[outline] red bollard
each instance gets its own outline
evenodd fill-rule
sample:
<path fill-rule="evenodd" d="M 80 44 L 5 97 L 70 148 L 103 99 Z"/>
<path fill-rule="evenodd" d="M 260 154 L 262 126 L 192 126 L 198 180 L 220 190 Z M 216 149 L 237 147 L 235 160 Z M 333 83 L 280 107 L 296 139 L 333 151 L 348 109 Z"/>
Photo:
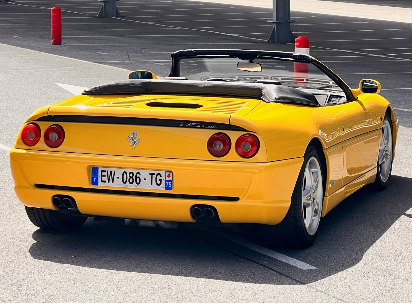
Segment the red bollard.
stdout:
<path fill-rule="evenodd" d="M 51 10 L 51 43 L 54 45 L 61 45 L 62 41 L 62 22 L 61 9 L 58 7 L 53 7 Z"/>
<path fill-rule="evenodd" d="M 310 41 L 307 37 L 303 36 L 300 36 L 295 39 L 295 53 L 304 54 L 305 54 L 309 55 L 309 51 Z"/>
<path fill-rule="evenodd" d="M 302 85 L 303 85 L 307 84 L 308 80 L 308 65 L 307 63 L 303 63 L 295 62 L 294 64 L 295 84 Z M 300 54 L 304 54 L 309 55 L 309 39 L 304 36 L 300 36 L 295 39 L 295 53 Z"/>

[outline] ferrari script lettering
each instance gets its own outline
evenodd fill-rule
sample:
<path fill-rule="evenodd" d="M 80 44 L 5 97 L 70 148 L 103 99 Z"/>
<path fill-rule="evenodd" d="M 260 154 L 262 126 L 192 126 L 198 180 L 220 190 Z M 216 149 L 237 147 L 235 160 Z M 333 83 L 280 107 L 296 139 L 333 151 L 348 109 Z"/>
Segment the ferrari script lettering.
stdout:
<path fill-rule="evenodd" d="M 213 129 L 216 129 L 217 127 L 216 125 L 212 125 L 200 123 L 194 122 L 182 122 L 180 125 L 180 127 L 195 128 Z"/>

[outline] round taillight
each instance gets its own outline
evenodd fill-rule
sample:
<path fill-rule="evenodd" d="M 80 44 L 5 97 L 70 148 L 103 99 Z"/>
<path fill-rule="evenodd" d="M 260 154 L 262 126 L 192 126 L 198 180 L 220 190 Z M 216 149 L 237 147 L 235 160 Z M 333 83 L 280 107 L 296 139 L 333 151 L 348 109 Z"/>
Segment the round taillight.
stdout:
<path fill-rule="evenodd" d="M 210 137 L 207 143 L 207 147 L 210 154 L 216 157 L 222 157 L 226 155 L 227 155 L 230 150 L 231 146 L 231 141 L 229 137 L 229 136 L 224 133 L 216 133 Z"/>
<path fill-rule="evenodd" d="M 235 144 L 235 147 L 238 154 L 242 157 L 246 158 L 250 158 L 256 155 L 259 149 L 260 145 L 259 140 L 255 135 L 251 134 L 244 134 L 238 138 Z"/>
<path fill-rule="evenodd" d="M 47 146 L 51 148 L 56 148 L 60 146 L 63 143 L 65 136 L 64 128 L 59 125 L 50 125 L 46 130 L 44 134 L 44 140 Z"/>
<path fill-rule="evenodd" d="M 24 144 L 28 146 L 35 146 L 39 141 L 41 137 L 41 130 L 39 126 L 35 123 L 28 123 L 23 129 L 21 134 L 21 138 Z"/>

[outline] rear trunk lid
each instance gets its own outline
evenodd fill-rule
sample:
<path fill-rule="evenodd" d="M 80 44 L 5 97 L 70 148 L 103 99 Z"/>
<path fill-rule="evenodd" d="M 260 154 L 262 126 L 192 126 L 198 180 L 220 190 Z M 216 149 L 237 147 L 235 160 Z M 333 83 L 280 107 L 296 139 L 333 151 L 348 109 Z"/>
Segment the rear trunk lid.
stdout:
<path fill-rule="evenodd" d="M 227 161 L 267 161 L 266 152 L 261 138 L 261 148 L 257 155 L 250 159 L 244 159 L 237 155 L 234 146 L 236 139 L 248 131 L 240 127 L 231 125 L 231 117 L 236 116 L 243 117 L 263 101 L 256 99 L 229 97 L 187 96 L 171 95 L 149 95 L 131 96 L 119 95 L 115 96 L 95 95 L 80 95 L 54 105 L 49 108 L 48 115 L 38 118 L 37 122 L 43 131 L 52 124 L 60 124 L 65 129 L 65 139 L 61 147 L 54 150 L 65 152 L 123 156 L 148 157 L 212 160 L 220 160 L 209 153 L 207 149 L 207 141 L 215 133 L 224 132 L 231 138 L 232 148 L 228 155 L 220 159 Z M 41 140 L 35 149 L 50 150 Z"/>
<path fill-rule="evenodd" d="M 237 115 L 244 116 L 260 103 L 260 101 L 253 99 L 189 96 L 152 95 L 134 96 L 95 96 L 81 95 L 67 100 L 50 107 L 48 115 L 64 115 L 68 116 L 73 115 L 102 116 L 126 117 L 164 119 L 200 121 L 230 124 L 230 115 Z"/>

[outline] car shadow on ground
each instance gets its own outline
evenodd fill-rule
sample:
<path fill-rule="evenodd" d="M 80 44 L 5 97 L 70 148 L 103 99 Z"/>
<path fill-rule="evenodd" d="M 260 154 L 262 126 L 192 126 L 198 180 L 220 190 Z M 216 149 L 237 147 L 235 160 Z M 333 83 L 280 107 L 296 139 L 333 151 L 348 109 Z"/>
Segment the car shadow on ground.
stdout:
<path fill-rule="evenodd" d="M 410 198 L 412 194 L 412 179 L 398 176 L 392 176 L 391 184 L 386 190 L 377 192 L 368 187 L 362 189 L 345 200 L 336 207 L 322 220 L 322 225 L 316 243 L 310 248 L 303 250 L 291 250 L 273 249 L 285 254 L 304 261 L 319 268 L 315 271 L 296 273 L 295 277 L 305 282 L 311 282 L 319 280 L 354 266 L 361 261 L 364 255 L 385 233 L 394 223 L 402 217 L 412 218 L 407 212 L 412 208 L 412 202 Z"/>
<path fill-rule="evenodd" d="M 323 220 L 317 241 L 312 247 L 304 250 L 287 250 L 276 248 L 272 249 L 315 266 L 315 270 L 303 271 L 228 241 L 215 241 L 221 238 L 208 231 L 193 229 L 183 229 L 169 230 L 157 228 L 135 227 L 125 226 L 122 220 L 88 221 L 82 229 L 70 232 L 60 232 L 36 230 L 33 234 L 34 243 L 29 250 L 32 257 L 41 260 L 84 267 L 122 271 L 202 278 L 262 284 L 301 284 L 310 283 L 338 273 L 355 265 L 361 261 L 364 255 L 401 216 L 412 217 L 406 213 L 412 206 L 412 179 L 397 176 L 393 176 L 392 183 L 386 191 L 376 192 L 365 189 L 354 194 L 331 211 Z"/>

